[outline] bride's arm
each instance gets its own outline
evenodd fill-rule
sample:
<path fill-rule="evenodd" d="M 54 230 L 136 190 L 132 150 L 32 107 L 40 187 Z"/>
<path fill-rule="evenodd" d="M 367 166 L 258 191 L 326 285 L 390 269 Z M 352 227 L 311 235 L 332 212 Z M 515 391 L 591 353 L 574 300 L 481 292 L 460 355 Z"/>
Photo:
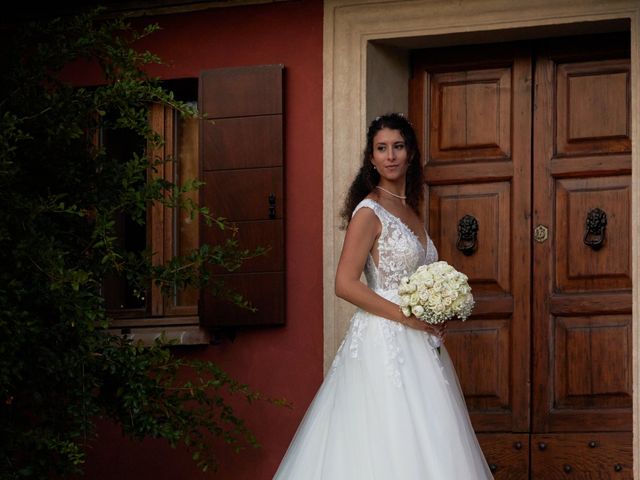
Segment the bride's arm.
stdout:
<path fill-rule="evenodd" d="M 381 222 L 370 208 L 361 208 L 354 216 L 348 226 L 335 278 L 335 293 L 339 297 L 370 313 L 404 324 L 409 327 L 425 331 L 432 334 L 442 336 L 442 326 L 433 326 L 419 320 L 415 316 L 405 317 L 399 309 L 398 305 L 380 296 L 359 280 L 361 276 L 369 253 L 372 249 L 381 231 Z"/>

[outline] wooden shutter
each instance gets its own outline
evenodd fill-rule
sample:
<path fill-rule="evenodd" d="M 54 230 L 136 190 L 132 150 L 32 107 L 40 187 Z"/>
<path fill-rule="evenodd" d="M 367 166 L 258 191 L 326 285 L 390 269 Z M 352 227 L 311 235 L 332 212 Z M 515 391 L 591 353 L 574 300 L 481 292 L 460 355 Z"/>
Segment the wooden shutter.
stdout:
<path fill-rule="evenodd" d="M 206 291 L 201 294 L 201 318 L 204 325 L 227 326 L 283 324 L 285 319 L 284 192 L 283 137 L 283 65 L 269 65 L 265 66 L 218 69 L 202 72 L 200 79 L 200 109 L 204 116 L 201 131 L 201 162 L 203 186 L 201 203 L 209 207 L 213 215 L 226 218 L 238 227 L 237 239 L 242 247 L 251 249 L 262 245 L 270 249 L 267 255 L 249 260 L 235 272 L 213 269 L 214 280 L 223 280 L 227 286 L 243 295 L 258 311 L 254 312 L 237 307 L 227 300 L 216 298 Z M 203 243 L 219 244 L 229 233 L 202 225 L 201 236 Z"/>

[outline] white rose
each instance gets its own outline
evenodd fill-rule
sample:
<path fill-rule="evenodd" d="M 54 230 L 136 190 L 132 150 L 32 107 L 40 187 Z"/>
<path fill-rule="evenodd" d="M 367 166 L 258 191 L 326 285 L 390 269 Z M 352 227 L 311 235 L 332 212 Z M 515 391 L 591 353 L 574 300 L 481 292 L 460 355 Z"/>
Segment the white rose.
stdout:
<path fill-rule="evenodd" d="M 430 308 L 434 308 L 441 303 L 442 299 L 440 295 L 436 293 L 433 293 L 429 298 L 427 302 L 427 303 Z"/>
<path fill-rule="evenodd" d="M 465 304 L 466 302 L 464 297 L 459 297 L 453 302 L 452 307 L 452 309 L 458 310 L 462 308 Z"/>

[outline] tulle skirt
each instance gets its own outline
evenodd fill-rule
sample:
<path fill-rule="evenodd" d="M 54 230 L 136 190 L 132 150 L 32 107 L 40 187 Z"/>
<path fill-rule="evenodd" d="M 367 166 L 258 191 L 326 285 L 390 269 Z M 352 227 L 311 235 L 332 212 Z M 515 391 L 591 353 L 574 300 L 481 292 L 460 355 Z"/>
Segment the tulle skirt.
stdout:
<path fill-rule="evenodd" d="M 488 479 L 492 477 L 471 425 L 462 393 L 452 363 L 444 345 L 438 351 L 431 335 L 359 310 L 352 319 L 349 330 L 324 381 L 304 417 L 274 477 L 278 480 L 465 480 Z"/>

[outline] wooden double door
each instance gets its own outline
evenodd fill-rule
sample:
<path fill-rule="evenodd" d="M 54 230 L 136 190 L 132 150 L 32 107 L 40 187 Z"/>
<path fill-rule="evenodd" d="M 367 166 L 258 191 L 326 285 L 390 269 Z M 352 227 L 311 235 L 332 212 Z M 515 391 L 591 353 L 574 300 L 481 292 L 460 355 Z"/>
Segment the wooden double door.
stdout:
<path fill-rule="evenodd" d="M 484 45 L 413 52 L 409 113 L 419 134 L 426 170 L 428 228 L 441 257 L 469 275 L 476 301 L 475 315 L 465 322 L 458 322 L 449 329 L 446 345 L 453 359 L 480 442 L 496 479 L 632 478 L 631 271 L 630 215 L 631 195 L 630 89 L 629 38 L 625 33 L 511 44 Z"/>

